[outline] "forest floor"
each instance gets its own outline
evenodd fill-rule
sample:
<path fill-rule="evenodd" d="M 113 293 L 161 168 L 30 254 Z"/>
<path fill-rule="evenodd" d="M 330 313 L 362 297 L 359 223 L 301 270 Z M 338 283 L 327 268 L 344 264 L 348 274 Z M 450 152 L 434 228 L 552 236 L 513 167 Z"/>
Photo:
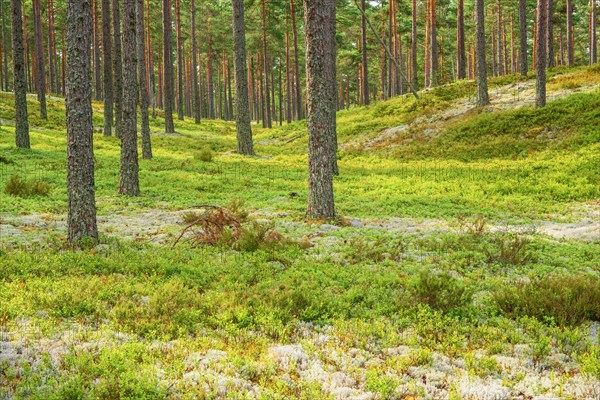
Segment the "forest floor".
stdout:
<path fill-rule="evenodd" d="M 29 182 L 45 182 L 51 191 L 43 196 L 16 196 L 0 192 L 0 398 L 121 398 L 494 399 L 597 399 L 600 395 L 600 131 L 600 68 L 551 69 L 548 107 L 540 111 L 532 107 L 534 79 L 513 76 L 490 80 L 491 106 L 480 109 L 473 107 L 474 82 L 466 81 L 425 91 L 418 101 L 409 96 L 338 112 L 340 174 L 335 183 L 339 221 L 306 221 L 306 126 L 302 121 L 269 130 L 253 127 L 259 157 L 245 158 L 235 155 L 235 126 L 223 121 L 176 121 L 177 135 L 162 135 L 162 116 L 152 120 L 154 159 L 140 161 L 141 197 L 116 196 L 120 146 L 116 138 L 95 134 L 96 182 L 100 244 L 73 252 L 65 246 L 66 223 L 64 106 L 59 98 L 49 99 L 49 121 L 39 119 L 35 98 L 29 99 L 33 151 L 14 149 L 12 97 L 0 93 L 0 189 L 16 175 Z M 248 213 L 239 242 L 198 243 L 206 238 L 200 230 L 191 231 L 175 244 L 185 227 L 214 206 Z M 102 127 L 102 103 L 94 103 L 94 126 Z"/>

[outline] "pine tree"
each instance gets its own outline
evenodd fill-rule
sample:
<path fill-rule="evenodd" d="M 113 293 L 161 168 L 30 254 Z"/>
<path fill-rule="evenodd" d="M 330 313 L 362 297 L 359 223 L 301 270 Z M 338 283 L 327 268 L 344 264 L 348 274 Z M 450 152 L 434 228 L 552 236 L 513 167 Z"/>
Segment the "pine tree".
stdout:
<path fill-rule="evenodd" d="M 197 48 L 196 27 L 196 13 L 195 0 L 191 0 L 191 23 L 192 57 L 192 74 L 193 96 L 193 112 L 196 125 L 201 122 L 201 104 L 199 88 L 198 81 L 198 52 Z"/>
<path fill-rule="evenodd" d="M 174 99 L 173 88 L 173 74 L 172 51 L 172 29 L 171 6 L 170 0 L 163 0 L 163 52 L 163 96 L 165 119 L 165 133 L 173 133 L 175 132 L 173 120 L 173 103 Z"/>
<path fill-rule="evenodd" d="M 110 0 L 102 0 L 102 39 L 103 55 L 104 105 L 104 135 L 108 136 L 112 136 L 113 112 L 113 93 L 112 58 L 112 49 L 111 26 Z"/>
<path fill-rule="evenodd" d="M 41 9 L 40 0 L 32 0 L 34 27 L 35 56 L 36 76 L 36 80 L 35 84 L 38 100 L 40 104 L 40 117 L 47 120 L 46 97 L 46 88 L 45 65 L 43 38 L 41 19 Z"/>
<path fill-rule="evenodd" d="M 547 36 L 548 0 L 538 0 L 537 12 L 536 45 L 536 107 L 544 107 L 546 103 L 546 83 L 547 51 L 546 47 L 547 43 Z"/>
<path fill-rule="evenodd" d="M 98 236 L 96 214 L 94 179 L 93 131 L 92 122 L 90 52 L 92 36 L 92 6 L 89 0 L 67 0 L 66 43 L 67 50 L 66 79 L 67 156 L 68 230 L 68 239 L 70 243 L 76 245 L 85 240 L 97 241 Z"/>
<path fill-rule="evenodd" d="M 149 105 L 146 68 L 145 49 L 144 14 L 144 0 L 135 0 L 136 4 L 136 37 L 138 76 L 139 99 L 141 122 L 142 146 L 142 157 L 145 159 L 152 159 L 152 150 L 150 134 L 149 117 L 149 113 L 148 109 Z"/>
<path fill-rule="evenodd" d="M 234 41 L 234 59 L 236 95 L 236 115 L 237 147 L 238 153 L 248 155 L 254 155 L 252 137 L 252 133 L 248 97 L 248 82 L 247 71 L 245 30 L 244 11 L 244 0 L 232 0 L 232 21 Z"/>
<path fill-rule="evenodd" d="M 112 0 L 113 24 L 113 70 L 114 88 L 113 95 L 114 103 L 115 125 L 115 136 L 121 139 L 122 129 L 123 90 L 123 77 L 122 54 L 121 27 L 121 21 L 119 0 Z"/>
<path fill-rule="evenodd" d="M 137 64 L 136 55 L 136 0 L 123 0 L 123 77 L 123 99 L 122 120 L 121 161 L 119 181 L 119 194 L 123 194 L 131 196 L 138 196 L 140 193 L 138 171 L 137 126 L 137 109 L 138 87 L 136 77 L 136 68 Z"/>
<path fill-rule="evenodd" d="M 16 146 L 22 148 L 30 148 L 27 104 L 26 100 L 27 88 L 25 63 L 24 38 L 22 20 L 22 5 L 21 0 L 11 0 L 12 30 L 12 39 L 13 71 L 15 98 L 15 122 Z"/>
<path fill-rule="evenodd" d="M 336 87 L 336 0 L 304 0 L 307 88 L 308 120 L 308 170 L 309 174 L 308 183 L 308 205 L 307 216 L 314 218 L 334 219 L 335 215 L 333 184 L 333 176 L 338 174 L 336 154 L 337 150 L 336 123 L 336 104 L 337 100 Z"/>
<path fill-rule="evenodd" d="M 477 105 L 481 107 L 489 104 L 488 88 L 487 83 L 487 72 L 485 48 L 485 36 L 484 5 L 484 0 L 476 0 L 476 41 L 477 63 L 476 70 L 477 68 Z"/>
<path fill-rule="evenodd" d="M 527 31 L 526 0 L 519 0 L 519 19 L 520 41 L 520 54 L 519 59 L 520 63 L 520 67 L 519 69 L 522 76 L 526 76 L 528 71 Z"/>

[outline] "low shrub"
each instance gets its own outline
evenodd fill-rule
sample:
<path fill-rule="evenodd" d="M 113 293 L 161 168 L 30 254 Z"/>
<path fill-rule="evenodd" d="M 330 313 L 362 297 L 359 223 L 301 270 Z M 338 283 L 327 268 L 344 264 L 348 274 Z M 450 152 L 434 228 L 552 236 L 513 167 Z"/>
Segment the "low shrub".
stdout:
<path fill-rule="evenodd" d="M 446 273 L 437 274 L 429 270 L 425 270 L 420 272 L 416 280 L 411 286 L 410 290 L 417 301 L 428 305 L 432 308 L 446 313 L 471 304 L 473 294 L 462 281 Z"/>
<path fill-rule="evenodd" d="M 48 182 L 38 179 L 26 180 L 20 175 L 16 174 L 11 176 L 5 187 L 5 193 L 10 195 L 22 197 L 41 196 L 48 196 L 50 193 L 50 186 Z"/>
<path fill-rule="evenodd" d="M 213 155 L 214 157 L 213 151 L 210 146 L 205 146 L 204 148 L 195 154 L 194 158 L 200 160 L 204 162 L 212 162 L 213 160 Z"/>
<path fill-rule="evenodd" d="M 582 274 L 570 276 L 566 275 L 553 275 L 527 282 L 522 282 L 510 285 L 504 285 L 495 291 L 492 296 L 493 300 L 500 310 L 512 317 L 525 316 L 533 317 L 541 321 L 556 323 L 561 326 L 568 325 L 576 325 L 588 320 L 600 321 L 600 277 Z"/>
<path fill-rule="evenodd" d="M 505 265 L 524 265 L 532 261 L 533 257 L 528 248 L 531 241 L 528 237 L 520 234 L 509 233 L 492 237 L 491 245 L 484 250 L 488 259 L 488 263 L 494 263 L 496 262 Z"/>

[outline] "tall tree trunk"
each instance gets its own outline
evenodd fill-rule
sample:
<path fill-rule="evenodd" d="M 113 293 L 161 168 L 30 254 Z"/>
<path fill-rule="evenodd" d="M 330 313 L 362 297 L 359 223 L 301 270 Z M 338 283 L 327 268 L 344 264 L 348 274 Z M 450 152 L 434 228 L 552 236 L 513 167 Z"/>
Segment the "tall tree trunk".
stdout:
<path fill-rule="evenodd" d="M 547 8 L 548 7 L 547 33 L 547 64 L 549 68 L 554 67 L 555 65 L 554 35 L 553 30 L 553 22 L 554 4 L 554 0 L 548 0 Z"/>
<path fill-rule="evenodd" d="M 115 122 L 115 136 L 121 139 L 122 127 L 123 90 L 123 78 L 122 55 L 121 30 L 121 21 L 119 0 L 112 0 L 113 24 L 113 71 L 114 85 L 113 89 Z"/>
<path fill-rule="evenodd" d="M 104 135 L 108 136 L 112 135 L 113 107 L 112 61 L 112 54 L 110 8 L 110 0 L 102 0 L 102 39 L 103 55 L 104 103 Z"/>
<path fill-rule="evenodd" d="M 119 194 L 123 194 L 131 196 L 138 196 L 140 193 L 138 171 L 137 126 L 137 108 L 138 88 L 136 78 L 136 67 L 137 63 L 136 54 L 136 0 L 123 0 L 123 105 L 122 137 L 121 146 L 121 164 L 119 182 Z"/>
<path fill-rule="evenodd" d="M 497 72 L 499 76 L 504 75 L 503 50 L 503 44 L 502 40 L 503 36 L 503 29 L 502 31 L 503 26 L 502 13 L 501 0 L 497 0 L 497 29 L 496 38 L 497 58 L 496 63 L 497 61 Z"/>
<path fill-rule="evenodd" d="M 465 47 L 464 24 L 464 0 L 458 0 L 457 7 L 457 73 L 458 79 L 465 79 L 466 75 L 465 68 L 466 62 Z"/>
<path fill-rule="evenodd" d="M 363 14 L 361 14 L 361 44 L 362 60 L 361 64 L 362 72 L 362 103 L 366 105 L 370 104 L 369 90 L 368 67 L 368 61 L 367 43 L 366 18 L 364 12 L 366 12 L 366 0 L 361 0 L 361 7 L 363 11 Z"/>
<path fill-rule="evenodd" d="M 536 107 L 544 107 L 546 103 L 546 84 L 547 48 L 546 50 L 547 38 L 548 0 L 538 0 L 537 25 L 536 33 L 537 37 L 536 58 Z"/>
<path fill-rule="evenodd" d="M 182 40 L 181 33 L 181 23 L 180 0 L 175 0 L 176 21 L 176 25 L 177 67 L 178 76 L 177 81 L 177 105 L 178 119 L 183 121 L 184 117 L 184 104 L 183 81 L 183 69 L 184 71 L 183 58 Z"/>
<path fill-rule="evenodd" d="M 24 42 L 22 19 L 22 9 L 21 0 L 11 0 L 12 38 L 13 72 L 15 99 L 15 122 L 16 146 L 22 148 L 30 148 L 27 104 L 26 100 L 27 88 L 25 64 Z"/>
<path fill-rule="evenodd" d="M 526 5 L 526 0 L 519 0 L 519 23 L 520 45 L 520 54 L 519 56 L 520 68 L 519 68 L 521 75 L 526 76 L 528 71 L 528 62 L 527 39 L 527 28 Z"/>
<path fill-rule="evenodd" d="M 146 70 L 145 49 L 144 14 L 144 0 L 135 0 L 137 8 L 136 11 L 136 21 L 137 57 L 138 75 L 139 99 L 141 122 L 142 148 L 142 157 L 145 159 L 152 159 L 152 154 L 149 120 L 149 114 L 148 110 L 149 104 L 146 78 L 147 78 Z"/>
<path fill-rule="evenodd" d="M 102 98 L 102 84 L 101 65 L 100 48 L 99 44 L 100 38 L 99 39 L 98 16 L 98 7 L 97 0 L 93 0 L 93 44 L 94 64 L 95 100 L 100 101 Z"/>
<path fill-rule="evenodd" d="M 309 173 L 308 184 L 308 208 L 307 213 L 308 217 L 331 219 L 335 218 L 334 196 L 333 189 L 333 176 L 338 174 L 337 160 L 336 113 L 337 92 L 336 87 L 336 4 L 335 0 L 304 0 L 306 55 L 307 90 L 308 116 L 308 169 Z"/>
<path fill-rule="evenodd" d="M 208 111 L 208 115 L 209 119 L 215 119 L 215 109 L 213 77 L 213 39 L 211 34 L 209 32 L 208 43 L 207 68 L 207 91 Z"/>
<path fill-rule="evenodd" d="M 425 39 L 424 69 L 424 87 L 429 88 L 431 83 L 430 80 L 431 57 L 430 37 L 430 0 L 424 0 L 425 18 Z"/>
<path fill-rule="evenodd" d="M 439 84 L 438 79 L 439 68 L 438 61 L 439 53 L 437 39 L 437 11 L 436 0 L 430 0 L 430 13 L 431 23 L 430 21 L 431 36 L 430 40 L 431 44 L 431 84 L 436 87 Z"/>
<path fill-rule="evenodd" d="M 248 97 L 248 83 L 246 53 L 245 24 L 244 19 L 244 0 L 232 0 L 233 13 L 232 20 L 234 47 L 235 88 L 236 102 L 236 120 L 237 142 L 237 149 L 238 153 L 246 155 L 254 155 L 251 124 Z"/>
<path fill-rule="evenodd" d="M 290 79 L 291 79 L 290 66 L 290 39 L 289 30 L 287 26 L 289 23 L 286 16 L 286 61 L 286 118 L 288 125 L 292 120 L 292 102 L 291 89 L 292 87 Z"/>
<path fill-rule="evenodd" d="M 272 126 L 271 118 L 270 101 L 269 67 L 268 54 L 266 34 L 267 25 L 266 24 L 266 0 L 262 0 L 262 45 L 263 55 L 264 77 L 264 84 L 265 104 L 266 102 L 265 111 L 265 122 L 266 128 L 271 128 Z"/>
<path fill-rule="evenodd" d="M 597 61 L 597 48 L 596 25 L 596 8 L 595 4 L 596 0 L 590 0 L 590 4 L 589 27 L 589 54 L 590 64 L 595 64 Z"/>
<path fill-rule="evenodd" d="M 94 181 L 93 128 L 92 124 L 90 52 L 92 36 L 92 9 L 90 0 L 67 0 L 66 42 L 67 52 L 66 104 L 67 148 L 68 239 L 71 244 L 76 245 L 84 241 L 97 241 L 98 235 L 96 220 L 96 211 Z"/>
<path fill-rule="evenodd" d="M 201 122 L 201 106 L 199 89 L 198 84 L 198 56 L 196 34 L 196 13 L 195 0 L 192 0 L 191 5 L 191 18 L 192 62 L 192 74 L 193 96 L 193 112 L 196 125 Z"/>
<path fill-rule="evenodd" d="M 165 120 L 165 133 L 174 133 L 175 131 L 173 119 L 173 104 L 174 100 L 173 85 L 173 74 L 172 51 L 172 29 L 171 6 L 170 0 L 163 0 L 163 97 Z"/>
<path fill-rule="evenodd" d="M 487 83 L 487 72 L 485 46 L 485 37 L 484 4 L 484 0 L 476 0 L 476 41 L 477 63 L 476 67 L 477 71 L 477 105 L 481 107 L 489 104 L 488 88 Z"/>
<path fill-rule="evenodd" d="M 301 81 L 300 77 L 298 44 L 295 8 L 294 4 L 294 0 L 290 0 L 290 7 L 292 27 L 293 40 L 294 50 L 294 75 L 296 111 L 295 110 L 297 120 L 302 120 L 304 117 L 304 103 L 302 98 Z"/>
<path fill-rule="evenodd" d="M 47 9 L 48 31 L 47 37 L 48 59 L 48 67 L 49 79 L 50 93 L 57 93 L 56 87 L 55 66 L 55 62 L 54 58 L 56 53 L 55 50 L 53 35 L 54 37 L 53 16 L 53 0 L 47 0 Z"/>
<path fill-rule="evenodd" d="M 568 65 L 570 66 L 574 65 L 574 57 L 573 34 L 573 25 L 572 21 L 573 15 L 573 0 L 566 0 L 567 4 L 566 17 L 566 29 L 567 51 Z"/>
<path fill-rule="evenodd" d="M 2 53 L 3 61 L 3 73 L 4 77 L 3 82 L 3 90 L 7 92 L 9 91 L 8 64 L 8 41 L 6 32 L 5 15 L 5 0 L 0 0 L 1 2 L 2 38 L 3 55 Z"/>
<path fill-rule="evenodd" d="M 40 0 L 32 0 L 34 24 L 35 53 L 36 75 L 36 87 L 38 100 L 40 103 L 40 114 L 42 119 L 47 119 L 46 100 L 46 83 L 45 70 L 44 49 L 42 32 Z"/>
<path fill-rule="evenodd" d="M 148 54 L 148 62 L 149 72 L 148 70 L 150 93 L 150 100 L 152 107 L 152 118 L 155 119 L 156 117 L 157 97 L 156 88 L 156 80 L 154 68 L 154 60 L 152 38 L 150 26 L 151 19 L 150 6 L 150 0 L 147 0 L 147 32 Z"/>
<path fill-rule="evenodd" d="M 416 92 L 418 89 L 418 78 L 417 53 L 417 4 L 416 0 L 412 0 L 412 13 L 411 46 L 411 66 L 412 78 L 413 86 Z"/>

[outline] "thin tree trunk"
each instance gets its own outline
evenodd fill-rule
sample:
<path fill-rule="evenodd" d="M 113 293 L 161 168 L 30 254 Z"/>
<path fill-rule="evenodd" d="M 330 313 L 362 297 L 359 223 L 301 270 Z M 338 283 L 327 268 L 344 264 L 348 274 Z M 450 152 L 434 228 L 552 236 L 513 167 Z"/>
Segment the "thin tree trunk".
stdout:
<path fill-rule="evenodd" d="M 595 4 L 596 0 L 590 0 L 590 4 L 589 27 L 589 60 L 590 64 L 595 64 L 597 61 L 597 49 L 596 26 L 596 13 Z"/>
<path fill-rule="evenodd" d="M 27 104 L 26 99 L 27 89 L 25 65 L 24 38 L 22 20 L 22 11 L 21 0 L 11 0 L 12 32 L 13 77 L 14 81 L 13 83 L 15 94 L 15 124 L 16 146 L 22 148 L 30 148 Z"/>
<path fill-rule="evenodd" d="M 290 38 L 288 26 L 289 22 L 286 15 L 286 77 L 286 118 L 288 125 L 292 120 L 292 102 L 291 89 L 292 87 L 290 79 L 291 79 L 290 66 Z"/>
<path fill-rule="evenodd" d="M 544 107 L 546 103 L 546 81 L 547 51 L 546 47 L 547 43 L 547 36 L 548 4 L 547 0 L 538 0 L 538 5 L 537 26 L 536 33 L 537 37 L 536 58 L 536 107 Z"/>
<path fill-rule="evenodd" d="M 98 101 L 102 99 L 102 82 L 100 54 L 99 38 L 98 17 L 98 7 L 97 0 L 93 0 L 93 44 L 94 66 L 95 100 Z"/>
<path fill-rule="evenodd" d="M 44 50 L 41 19 L 41 11 L 40 0 L 32 0 L 34 24 L 35 53 L 36 75 L 36 87 L 38 100 L 40 104 L 40 114 L 42 119 L 47 119 L 46 100 L 46 80 L 45 73 Z"/>
<path fill-rule="evenodd" d="M 412 80 L 415 91 L 419 90 L 418 89 L 418 78 L 417 53 L 417 4 L 416 0 L 412 0 L 412 19 L 411 42 L 411 64 Z"/>
<path fill-rule="evenodd" d="M 547 14 L 548 12 L 547 27 L 547 66 L 550 68 L 555 66 L 555 56 L 554 43 L 553 22 L 554 4 L 554 0 L 547 0 L 548 4 L 547 5 L 548 9 Z"/>
<path fill-rule="evenodd" d="M 136 0 L 123 0 L 123 105 L 123 111 L 121 151 L 121 164 L 119 182 L 119 194 L 123 194 L 131 196 L 138 196 L 140 193 L 138 171 L 137 126 L 137 110 L 138 88 L 136 78 L 136 67 L 137 63 L 136 54 Z"/>
<path fill-rule="evenodd" d="M 104 99 L 104 135 L 109 136 L 112 134 L 113 109 L 112 59 L 112 54 L 110 8 L 110 0 L 102 0 L 102 33 L 103 59 Z"/>
<path fill-rule="evenodd" d="M 574 65 L 574 57 L 573 34 L 573 26 L 572 22 L 573 12 L 573 0 L 566 0 L 567 4 L 566 17 L 566 25 L 567 51 L 568 65 L 570 66 Z"/>
<path fill-rule="evenodd" d="M 430 39 L 431 47 L 431 85 L 436 86 L 440 83 L 438 82 L 439 64 L 438 59 L 439 55 L 437 39 L 437 20 L 436 13 L 437 11 L 436 0 L 430 0 L 430 16 L 431 20 L 430 23 L 431 35 Z"/>
<path fill-rule="evenodd" d="M 262 0 L 262 44 L 263 56 L 264 78 L 264 84 L 265 104 L 266 102 L 265 111 L 265 120 L 266 128 L 271 128 L 272 126 L 271 118 L 270 99 L 269 67 L 267 43 L 266 34 L 267 25 L 266 24 L 266 0 Z"/>
<path fill-rule="evenodd" d="M 465 70 L 466 59 L 465 50 L 464 23 L 464 0 L 458 0 L 457 7 L 457 73 L 458 79 L 465 79 L 466 75 Z"/>
<path fill-rule="evenodd" d="M 504 74 L 503 49 L 503 44 L 502 40 L 503 36 L 503 32 L 502 28 L 503 26 L 502 13 L 501 0 L 497 0 L 497 31 L 496 35 L 497 61 L 497 72 L 499 76 Z"/>
<path fill-rule="evenodd" d="M 53 0 L 47 0 L 47 9 L 48 31 L 47 37 L 48 59 L 48 67 L 49 79 L 50 93 L 57 93 L 56 87 L 55 66 L 55 62 L 54 57 L 55 57 L 53 33 Z"/>
<path fill-rule="evenodd" d="M 196 13 L 195 0 L 192 0 L 191 7 L 191 37 L 192 43 L 192 74 L 193 96 L 193 111 L 195 123 L 198 124 L 201 122 L 201 106 L 199 89 L 198 84 L 198 56 L 196 34 Z"/>
<path fill-rule="evenodd" d="M 184 104 L 183 81 L 183 71 L 184 67 L 183 62 L 183 53 L 181 31 L 181 23 L 180 0 L 175 0 L 176 24 L 176 34 L 177 70 L 178 74 L 177 83 L 177 111 L 179 120 L 184 120 Z"/>
<path fill-rule="evenodd" d="M 335 18 L 336 10 L 335 0 L 304 0 L 306 55 L 308 117 L 308 169 L 309 173 L 308 186 L 308 206 L 307 215 L 313 218 L 334 219 L 335 215 L 333 184 L 333 176 L 338 174 L 336 154 L 337 150 L 336 125 L 336 42 L 335 38 L 336 22 Z"/>
<path fill-rule="evenodd" d="M 113 34 L 113 73 L 114 85 L 113 90 L 115 122 L 115 136 L 121 139 L 122 127 L 123 92 L 123 78 L 122 55 L 121 30 L 121 21 L 119 0 L 112 0 Z"/>
<path fill-rule="evenodd" d="M 174 133 L 175 131 L 173 119 L 173 104 L 174 100 L 173 85 L 173 74 L 172 51 L 172 28 L 171 5 L 170 0 L 163 0 L 163 83 L 163 97 L 165 121 L 165 133 Z"/>
<path fill-rule="evenodd" d="M 213 76 L 213 47 L 212 49 L 213 40 L 212 36 L 209 32 L 208 45 L 207 68 L 207 88 L 208 110 L 208 115 L 210 119 L 215 119 L 215 104 L 214 99 Z"/>
<path fill-rule="evenodd" d="M 3 77 L 4 75 L 3 84 L 3 90 L 7 92 L 9 91 L 9 86 L 8 63 L 8 40 L 6 32 L 5 13 L 5 0 L 0 0 L 1 2 L 2 38 L 3 54 L 2 53 L 3 61 Z"/>
<path fill-rule="evenodd" d="M 487 72 L 485 46 L 485 36 L 484 5 L 484 0 L 476 0 L 476 41 L 477 63 L 476 67 L 477 71 L 477 105 L 481 107 L 489 104 L 488 88 L 487 83 Z"/>
<path fill-rule="evenodd" d="M 142 157 L 145 159 L 152 159 L 152 154 L 149 120 L 149 114 L 148 110 L 149 104 L 146 80 L 147 76 L 146 72 L 145 51 L 144 15 L 144 0 L 135 0 L 137 8 L 136 13 L 136 19 L 137 59 L 138 75 L 139 99 L 141 122 L 142 148 Z"/>
<path fill-rule="evenodd" d="M 67 147 L 68 238 L 71 244 L 76 245 L 86 241 L 96 242 L 98 238 L 95 197 L 94 180 L 93 130 L 92 122 L 90 52 L 92 36 L 92 12 L 90 0 L 67 0 L 66 45 L 68 54 L 67 61 L 66 103 Z"/>
<path fill-rule="evenodd" d="M 366 35 L 367 37 L 366 24 L 366 0 L 361 0 L 361 7 L 362 11 L 361 18 L 361 44 L 362 60 L 361 64 L 362 72 L 362 103 L 366 105 L 370 104 L 369 91 L 368 66 L 367 42 Z"/>
<path fill-rule="evenodd" d="M 520 71 L 521 75 L 526 76 L 528 71 L 527 38 L 527 28 L 526 5 L 526 0 L 519 0 L 519 23 L 520 45 L 520 53 L 519 57 L 520 67 Z"/>
<path fill-rule="evenodd" d="M 294 51 L 294 75 L 296 111 L 296 117 L 298 121 L 304 119 L 304 105 L 302 97 L 301 82 L 300 75 L 299 62 L 299 58 L 297 34 L 296 17 L 295 11 L 294 0 L 290 0 L 290 7 L 292 26 L 293 39 Z"/>

